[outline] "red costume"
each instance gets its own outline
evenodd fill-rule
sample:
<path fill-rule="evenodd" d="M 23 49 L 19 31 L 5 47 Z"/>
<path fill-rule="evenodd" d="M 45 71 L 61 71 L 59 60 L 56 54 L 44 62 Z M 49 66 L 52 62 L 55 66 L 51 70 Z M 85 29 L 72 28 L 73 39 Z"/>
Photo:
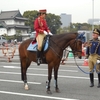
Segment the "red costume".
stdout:
<path fill-rule="evenodd" d="M 48 28 L 46 20 L 40 17 L 38 17 L 34 22 L 34 28 L 36 32 L 36 36 L 37 38 L 38 33 L 44 34 L 44 31 L 49 32 L 49 28 Z"/>
<path fill-rule="evenodd" d="M 40 65 L 41 61 L 41 52 L 43 44 L 44 37 L 45 37 L 48 32 L 49 35 L 49 31 L 50 32 L 45 19 L 44 19 L 46 14 L 46 10 L 39 10 L 39 12 L 40 16 L 34 21 L 34 28 L 36 32 L 36 40 L 38 44 L 37 53 L 37 65 Z M 45 33 L 45 31 L 46 31 L 46 32 Z"/>

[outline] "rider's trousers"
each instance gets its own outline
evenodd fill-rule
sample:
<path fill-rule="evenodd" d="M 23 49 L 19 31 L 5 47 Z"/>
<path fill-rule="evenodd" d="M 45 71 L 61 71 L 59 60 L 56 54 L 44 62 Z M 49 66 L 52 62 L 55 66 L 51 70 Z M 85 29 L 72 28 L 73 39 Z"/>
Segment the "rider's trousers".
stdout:
<path fill-rule="evenodd" d="M 96 67 L 96 71 L 99 72 L 100 72 L 100 64 L 96 64 L 97 60 L 99 55 L 97 54 L 91 54 L 89 57 L 89 71 L 92 72 L 94 68 L 95 67 Z"/>
<path fill-rule="evenodd" d="M 38 50 L 41 51 L 42 49 L 43 42 L 44 38 L 46 35 L 44 34 L 40 34 L 40 32 L 36 38 L 38 45 Z"/>

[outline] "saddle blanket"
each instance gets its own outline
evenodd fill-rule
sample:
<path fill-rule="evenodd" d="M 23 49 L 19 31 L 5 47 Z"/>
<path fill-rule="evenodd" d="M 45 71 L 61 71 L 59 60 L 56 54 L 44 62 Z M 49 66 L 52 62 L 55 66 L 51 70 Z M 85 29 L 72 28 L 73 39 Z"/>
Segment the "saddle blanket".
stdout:
<path fill-rule="evenodd" d="M 38 46 L 37 42 L 33 44 L 31 43 L 33 42 L 31 42 L 27 49 L 29 51 L 37 51 L 37 46 Z M 49 45 L 49 43 L 47 39 L 46 42 L 44 45 L 43 51 L 46 51 L 48 49 Z"/>

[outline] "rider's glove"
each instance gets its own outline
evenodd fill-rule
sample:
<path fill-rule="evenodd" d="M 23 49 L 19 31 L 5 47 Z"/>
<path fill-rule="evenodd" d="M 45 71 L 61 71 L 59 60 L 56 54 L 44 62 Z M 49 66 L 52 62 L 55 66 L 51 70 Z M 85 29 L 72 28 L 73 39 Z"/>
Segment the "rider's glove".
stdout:
<path fill-rule="evenodd" d="M 49 34 L 49 35 L 53 35 L 50 31 Z"/>
<path fill-rule="evenodd" d="M 42 32 L 46 35 L 48 34 L 46 31 Z"/>
<path fill-rule="evenodd" d="M 100 64 L 100 60 L 97 60 L 97 64 Z"/>

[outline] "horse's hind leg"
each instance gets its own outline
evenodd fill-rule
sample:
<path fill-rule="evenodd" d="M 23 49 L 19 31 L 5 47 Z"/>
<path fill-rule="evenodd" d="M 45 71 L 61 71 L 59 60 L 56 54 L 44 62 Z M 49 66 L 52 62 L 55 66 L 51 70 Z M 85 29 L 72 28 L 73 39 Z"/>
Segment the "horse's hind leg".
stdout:
<path fill-rule="evenodd" d="M 55 83 L 54 81 L 55 89 L 55 91 L 58 92 L 60 92 L 58 86 L 57 77 L 58 79 L 58 73 L 59 65 L 56 65 L 54 68 L 54 79 Z"/>
<path fill-rule="evenodd" d="M 23 59 L 21 62 L 21 77 L 24 83 L 24 87 L 27 91 L 29 89 L 28 86 L 27 81 L 27 77 L 26 72 L 27 74 L 27 69 L 29 66 L 31 62 L 26 59 Z"/>

